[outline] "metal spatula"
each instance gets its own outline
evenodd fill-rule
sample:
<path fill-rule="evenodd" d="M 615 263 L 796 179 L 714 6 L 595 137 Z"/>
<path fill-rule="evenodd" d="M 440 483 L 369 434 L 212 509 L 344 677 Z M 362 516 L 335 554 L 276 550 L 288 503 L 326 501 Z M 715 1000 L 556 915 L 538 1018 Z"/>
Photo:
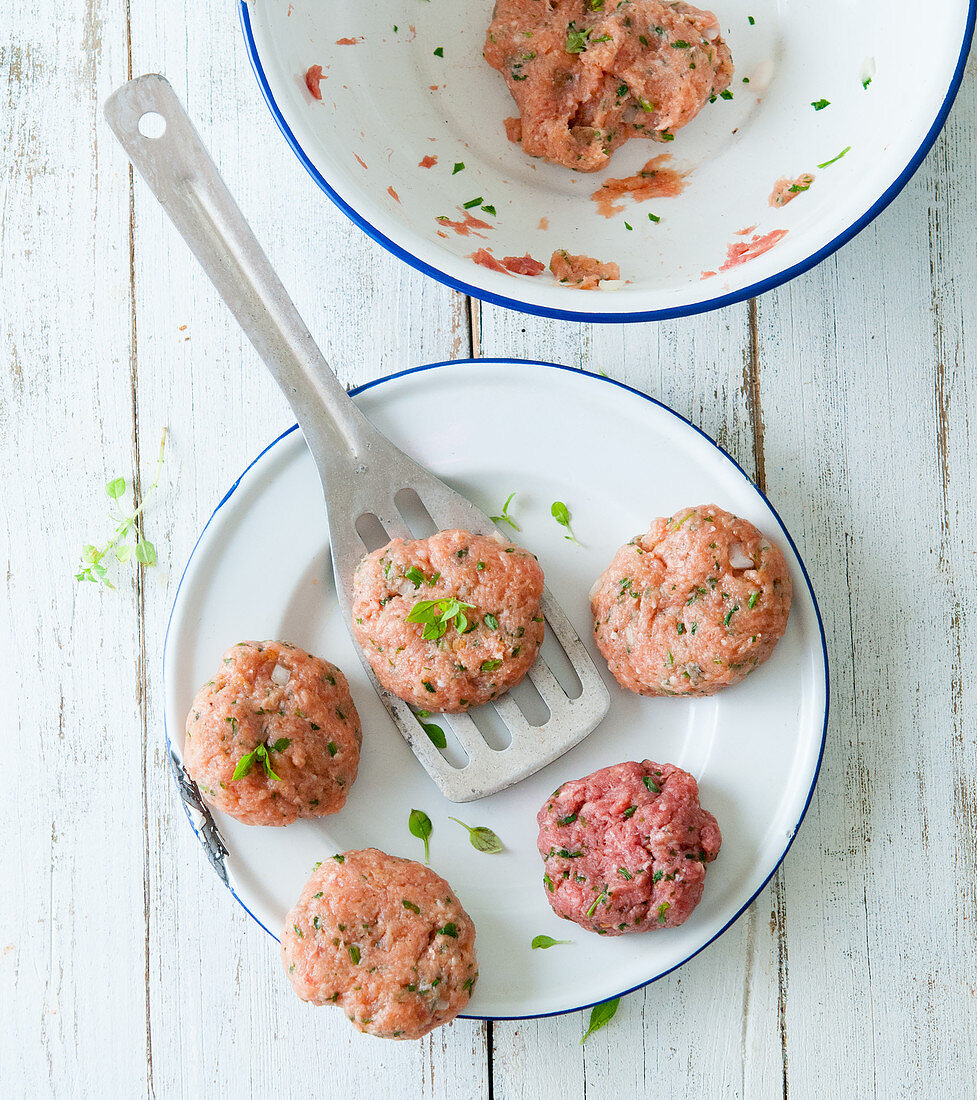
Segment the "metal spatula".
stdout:
<path fill-rule="evenodd" d="M 233 199 L 169 83 L 159 75 L 146 75 L 126 83 L 107 100 L 104 115 L 131 159 L 203 267 L 289 400 L 316 464 L 324 491 L 337 593 L 347 627 L 354 568 L 371 546 L 357 532 L 358 520 L 375 516 L 387 538 L 416 537 L 394 499 L 404 488 L 413 490 L 438 529 L 459 528 L 486 535 L 495 534 L 493 522 L 469 501 L 409 458 L 375 429 L 353 403 L 323 357 Z M 550 716 L 533 725 L 511 693 L 470 713 L 444 716 L 468 758 L 466 766 L 455 766 L 430 740 L 408 705 L 381 687 L 364 657 L 362 662 L 381 699 L 416 756 L 449 800 L 462 803 L 502 790 L 554 760 L 593 730 L 609 709 L 609 695 L 585 647 L 558 604 L 544 591 L 542 607 L 549 633 L 559 641 L 580 685 L 566 689 L 540 654 L 528 674 Z M 502 721 L 512 738 L 502 749 L 490 747 L 482 733 Z"/>

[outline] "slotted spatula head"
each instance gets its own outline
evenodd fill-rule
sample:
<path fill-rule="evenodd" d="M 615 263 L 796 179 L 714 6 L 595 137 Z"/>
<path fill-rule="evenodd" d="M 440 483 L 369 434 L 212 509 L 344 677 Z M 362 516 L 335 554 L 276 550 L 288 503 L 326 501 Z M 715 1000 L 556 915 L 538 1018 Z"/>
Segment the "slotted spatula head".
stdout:
<path fill-rule="evenodd" d="M 327 364 L 234 201 L 170 85 L 161 76 L 149 75 L 130 81 L 111 96 L 105 106 L 106 117 L 123 146 L 229 306 L 292 406 L 318 468 L 326 502 L 337 591 L 348 628 L 353 576 L 359 560 L 371 549 L 357 533 L 365 517 L 375 517 L 388 539 L 416 536 L 394 500 L 403 489 L 413 490 L 438 530 L 457 528 L 484 535 L 498 534 L 490 518 L 388 441 L 361 414 Z M 465 714 L 444 716 L 468 759 L 453 761 L 430 741 L 408 705 L 380 686 L 364 656 L 363 664 L 380 697 L 412 750 L 448 799 L 463 803 L 502 790 L 556 759 L 594 729 L 609 709 L 609 694 L 587 650 L 559 605 L 544 589 L 542 607 L 549 638 L 528 674 L 549 714 L 532 721 L 512 693 Z M 502 724 L 510 737 L 508 745 L 493 747 L 485 735 Z M 556 670 L 562 650 L 572 672 Z M 150 115 L 154 126 L 143 125 Z"/>
<path fill-rule="evenodd" d="M 363 663 L 379 695 L 411 748 L 448 799 L 457 802 L 471 801 L 505 788 L 547 765 L 585 737 L 603 719 L 609 707 L 609 694 L 584 644 L 550 591 L 543 589 L 542 610 L 550 640 L 540 652 L 528 674 L 549 715 L 533 722 L 512 692 L 467 713 L 438 716 L 438 721 L 449 724 L 468 761 L 459 767 L 429 739 L 409 705 L 380 685 L 364 655 Z M 371 427 L 366 429 L 370 439 L 358 451 L 365 457 L 343 476 L 337 476 L 333 456 L 323 456 L 320 468 L 327 507 L 335 577 L 341 605 L 349 625 L 354 570 L 364 554 L 376 548 L 358 533 L 365 528 L 364 517 L 375 517 L 387 539 L 417 537 L 427 532 L 413 531 L 396 501 L 404 489 L 413 490 L 437 530 L 459 528 L 477 534 L 499 537 L 493 521 L 469 501 L 402 452 Z M 546 652 L 560 656 L 565 653 L 570 675 L 565 667 L 551 668 Z M 492 733 L 504 726 L 510 743 L 501 749 Z"/>

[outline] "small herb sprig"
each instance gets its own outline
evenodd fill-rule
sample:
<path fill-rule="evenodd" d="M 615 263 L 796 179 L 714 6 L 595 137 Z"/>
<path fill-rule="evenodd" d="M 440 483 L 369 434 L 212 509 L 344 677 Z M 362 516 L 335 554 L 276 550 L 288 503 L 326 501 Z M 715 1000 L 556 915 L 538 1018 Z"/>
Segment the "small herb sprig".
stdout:
<path fill-rule="evenodd" d="M 269 746 L 261 742 L 249 753 L 241 757 L 232 775 L 232 781 L 236 781 L 250 774 L 255 762 L 263 765 L 266 776 L 274 781 L 280 781 L 280 776 L 275 773 L 271 766 L 270 757 L 270 751 L 282 752 L 290 745 L 291 739 L 282 737 Z"/>
<path fill-rule="evenodd" d="M 509 506 L 517 492 L 510 493 L 505 502 L 502 509 L 501 514 L 489 517 L 494 522 L 503 522 L 508 524 L 515 530 L 520 531 L 521 529 L 508 512 Z"/>
<path fill-rule="evenodd" d="M 606 1026 L 617 1012 L 621 998 L 615 998 L 593 1006 L 591 1013 L 588 1027 L 580 1041 L 582 1045 L 594 1032 Z"/>
<path fill-rule="evenodd" d="M 453 816 L 449 818 L 468 830 L 470 843 L 478 851 L 490 854 L 495 854 L 503 851 L 503 845 L 499 837 L 488 827 L 471 827 Z"/>
<path fill-rule="evenodd" d="M 443 728 L 436 724 L 422 721 L 431 716 L 431 712 L 427 710 L 418 710 L 416 716 L 420 725 L 434 745 L 439 749 L 445 749 L 447 744 L 446 737 Z"/>
<path fill-rule="evenodd" d="M 582 545 L 575 536 L 570 525 L 570 513 L 566 503 L 559 501 L 555 501 L 551 506 L 551 514 L 558 524 L 566 528 L 568 533 L 563 537 L 578 546 Z"/>
<path fill-rule="evenodd" d="M 433 831 L 433 826 L 431 820 L 425 812 L 415 809 L 411 809 L 409 817 L 409 830 L 412 835 L 423 841 L 425 856 L 425 863 L 429 864 L 429 839 Z"/>
<path fill-rule="evenodd" d="M 468 620 L 464 613 L 464 609 L 470 609 L 474 606 L 451 597 L 417 601 L 406 618 L 407 622 L 423 624 L 422 636 L 424 640 L 435 640 L 443 636 L 452 622 L 459 634 L 465 633 L 469 626 Z"/>
<path fill-rule="evenodd" d="M 164 429 L 160 444 L 154 481 L 142 496 L 140 502 L 128 513 L 123 510 L 119 502 L 128 489 L 124 478 L 116 477 L 106 483 L 105 492 L 113 502 L 117 516 L 117 525 L 111 537 L 101 546 L 87 544 L 83 547 L 79 569 L 75 576 L 77 581 L 101 584 L 111 589 L 116 588 L 109 577 L 109 567 L 104 563 L 106 558 L 113 559 L 121 564 L 133 559 L 144 566 L 154 566 L 157 562 L 157 552 L 155 546 L 141 534 L 137 521 L 158 485 L 163 462 L 166 433 Z M 124 541 L 131 532 L 136 532 L 136 543 Z"/>
<path fill-rule="evenodd" d="M 546 935 L 541 934 L 534 937 L 531 943 L 532 950 L 541 949 L 547 949 L 553 946 L 558 945 L 570 944 L 574 941 L 564 940 L 558 940 Z"/>

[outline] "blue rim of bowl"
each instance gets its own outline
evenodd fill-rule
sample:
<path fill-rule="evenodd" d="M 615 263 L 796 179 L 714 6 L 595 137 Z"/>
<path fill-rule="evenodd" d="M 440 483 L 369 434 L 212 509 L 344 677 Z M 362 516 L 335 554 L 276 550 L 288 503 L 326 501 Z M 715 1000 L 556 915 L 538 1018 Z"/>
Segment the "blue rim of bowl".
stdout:
<path fill-rule="evenodd" d="M 811 269 L 847 243 L 878 216 L 896 197 L 916 173 L 946 122 L 962 81 L 977 18 L 977 0 L 970 0 L 962 45 L 946 96 L 934 122 L 908 165 L 867 211 L 839 235 L 808 257 L 793 266 L 743 289 L 690 305 L 622 314 L 572 311 L 532 304 L 487 291 L 450 276 L 422 260 L 383 234 L 343 199 L 326 180 L 311 161 L 288 124 L 273 94 L 262 64 L 252 29 L 248 0 L 239 0 L 240 19 L 250 62 L 266 104 L 290 147 L 315 182 L 341 211 L 370 237 L 394 255 L 416 269 L 453 289 L 491 304 L 534 315 L 563 320 L 597 323 L 634 323 L 690 316 L 729 306 L 766 293 Z"/>
<path fill-rule="evenodd" d="M 662 402 L 618 380 L 577 368 L 542 361 L 510 358 L 486 358 L 443 361 L 402 370 L 365 383 L 348 391 L 353 397 L 400 378 L 458 364 L 497 364 L 544 367 L 571 373 L 615 386 L 645 400 L 673 416 L 700 436 L 731 463 L 770 509 L 800 566 L 816 617 L 821 645 L 825 696 L 821 743 L 810 789 L 799 816 L 782 851 L 770 872 L 747 902 L 717 932 L 698 948 L 675 965 L 649 979 L 622 991 L 616 997 L 624 997 L 658 981 L 690 961 L 722 936 L 754 902 L 780 867 L 793 844 L 809 808 L 818 780 L 826 745 L 830 705 L 830 691 L 828 653 L 823 621 L 815 592 L 806 566 L 793 539 L 779 514 L 766 495 L 733 457 L 703 430 Z M 255 465 L 280 442 L 299 430 L 295 423 L 265 447 L 245 469 L 223 496 L 196 541 L 182 573 L 167 622 L 163 651 L 164 694 L 167 655 L 173 619 L 187 573 L 201 541 L 217 515 Z M 604 1001 L 595 1001 L 571 1008 L 540 1014 L 490 1017 L 459 1015 L 460 1019 L 505 1021 L 544 1018 L 584 1010 Z M 279 943 L 278 938 L 248 907 L 225 876 L 215 865 L 216 870 L 235 899 L 254 921 Z M 213 862 L 208 842 L 196 825 L 181 791 L 181 802 L 192 829 Z M 173 760 L 172 745 L 164 707 L 164 732 L 169 760 Z M 174 770 L 174 782 L 181 786 Z"/>

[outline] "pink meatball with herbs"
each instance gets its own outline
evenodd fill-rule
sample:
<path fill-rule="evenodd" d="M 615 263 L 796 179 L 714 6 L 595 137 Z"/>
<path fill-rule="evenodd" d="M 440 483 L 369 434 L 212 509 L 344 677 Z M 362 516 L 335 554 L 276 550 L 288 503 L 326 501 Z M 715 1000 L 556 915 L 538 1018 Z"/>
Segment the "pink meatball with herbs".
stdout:
<path fill-rule="evenodd" d="M 595 640 L 619 684 L 635 693 L 652 696 L 669 695 L 707 696 L 740 681 L 769 658 L 786 629 L 793 590 L 784 553 L 749 522 L 712 505 L 683 509 L 670 518 L 654 519 L 649 530 L 621 548 L 593 588 L 591 596 Z"/>
<path fill-rule="evenodd" d="M 555 914 L 601 935 L 618 935 L 675 927 L 687 921 L 702 897 L 707 866 L 719 853 L 722 838 L 715 817 L 700 806 L 696 779 L 675 765 L 647 761 L 616 764 L 560 786 L 538 812 L 538 849 L 545 862 L 544 889 Z"/>
<path fill-rule="evenodd" d="M 352 612 L 353 631 L 381 685 L 404 701 L 432 711 L 461 712 L 495 698 L 522 681 L 534 661 L 545 631 L 540 605 L 544 573 L 532 553 L 499 538 L 478 535 L 462 530 L 446 530 L 420 540 L 396 539 L 365 557 L 355 570 Z"/>
<path fill-rule="evenodd" d="M 215 676 L 199 690 L 187 718 L 184 765 L 208 803 L 248 825 L 286 825 L 300 818 L 325 816 L 341 810 L 357 774 L 361 739 L 360 721 L 345 678 L 337 667 L 283 641 L 243 641 L 228 649 Z"/>
<path fill-rule="evenodd" d="M 317 864 L 295 907 L 287 914 L 281 939 L 282 958 L 289 981 L 300 998 L 315 1005 L 337 1004 L 359 1031 L 383 1038 L 416 1039 L 453 1019 L 467 1005 L 478 977 L 474 925 L 447 882 L 426 866 L 372 849 L 340 853 Z"/>

